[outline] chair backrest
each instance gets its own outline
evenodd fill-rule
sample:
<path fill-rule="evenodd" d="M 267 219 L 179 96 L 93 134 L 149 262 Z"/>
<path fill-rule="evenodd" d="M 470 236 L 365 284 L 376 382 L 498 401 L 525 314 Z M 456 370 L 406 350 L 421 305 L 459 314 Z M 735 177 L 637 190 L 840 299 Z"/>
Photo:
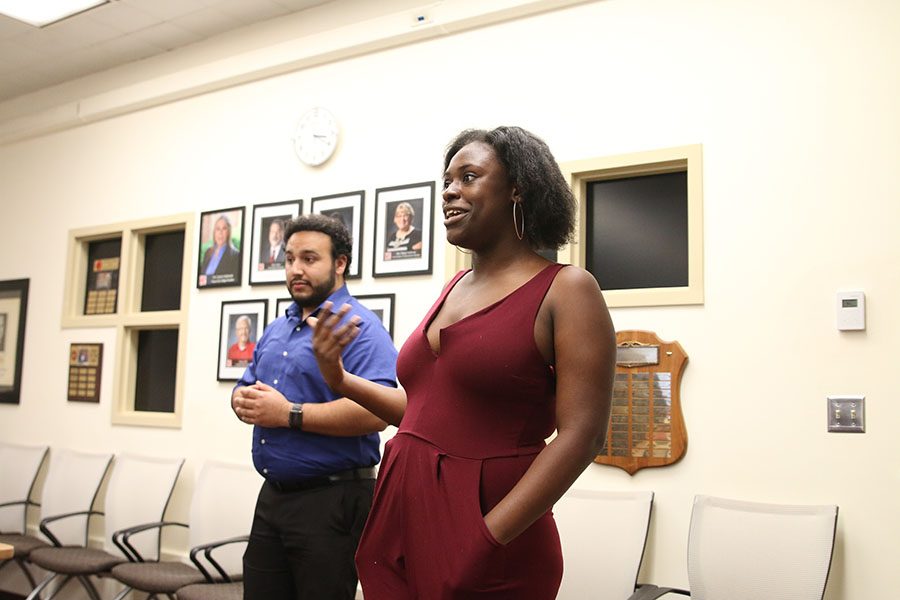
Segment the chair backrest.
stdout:
<path fill-rule="evenodd" d="M 141 524 L 162 521 L 178 476 L 184 462 L 183 458 L 165 458 L 122 454 L 116 456 L 106 492 L 104 506 L 105 548 L 107 552 L 122 556 L 121 551 L 112 543 L 112 534 L 116 531 Z M 159 556 L 160 529 L 151 529 L 131 537 L 129 543 L 147 560 L 157 560 Z"/>
<path fill-rule="evenodd" d="M 793 600 L 819 600 L 823 598 L 830 568 L 836 528 L 838 506 L 811 506 L 764 504 L 698 495 L 694 499 L 688 545 L 688 573 L 691 592 L 693 600 L 771 600 L 775 598 L 789 598 Z"/>
<path fill-rule="evenodd" d="M 192 497 L 190 512 L 189 544 L 191 548 L 204 544 L 240 536 L 249 535 L 256 501 L 263 480 L 251 466 L 214 461 L 206 461 L 199 472 Z M 228 574 L 238 574 L 242 572 L 242 557 L 245 544 L 233 544 L 215 551 L 214 557 Z"/>
<path fill-rule="evenodd" d="M 644 552 L 652 508 L 653 491 L 599 491 L 569 490 L 554 506 L 554 516 L 560 533 L 564 563 L 563 579 L 558 596 L 559 600 L 623 600 L 633 595 Z"/>
<path fill-rule="evenodd" d="M 26 530 L 27 502 L 30 498 L 38 473 L 47 453 L 47 446 L 26 446 L 4 443 L 0 443 L 0 533 L 13 533 L 24 534 Z"/>
<path fill-rule="evenodd" d="M 90 510 L 93 505 L 112 458 L 111 453 L 90 453 L 66 449 L 54 448 L 50 454 L 50 461 L 41 496 L 41 518 L 45 518 L 58 515 Z M 63 545 L 87 545 L 88 527 L 88 516 L 81 516 L 59 520 L 50 524 L 49 529 Z"/>

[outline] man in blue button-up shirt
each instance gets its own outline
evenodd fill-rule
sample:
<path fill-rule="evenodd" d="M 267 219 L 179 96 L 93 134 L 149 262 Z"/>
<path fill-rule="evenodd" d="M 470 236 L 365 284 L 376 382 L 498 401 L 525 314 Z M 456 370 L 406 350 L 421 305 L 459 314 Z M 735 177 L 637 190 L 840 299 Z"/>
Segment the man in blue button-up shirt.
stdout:
<path fill-rule="evenodd" d="M 232 393 L 232 408 L 240 420 L 254 425 L 252 454 L 255 466 L 265 480 L 259 496 L 249 542 L 244 558 L 244 598 L 250 600 L 353 600 L 357 582 L 353 556 L 370 507 L 374 485 L 374 466 L 380 459 L 378 432 L 387 424 L 349 399 L 336 397 L 321 377 L 312 349 L 312 329 L 306 321 L 327 300 L 338 306 L 349 303 L 360 322 L 360 333 L 341 356 L 349 371 L 376 382 L 396 386 L 396 349 L 378 317 L 359 304 L 348 292 L 343 277 L 350 263 L 352 240 L 344 225 L 323 215 L 307 215 L 292 220 L 285 229 L 285 262 L 287 286 L 294 302 L 284 315 L 268 326 L 253 352 L 253 359 Z"/>

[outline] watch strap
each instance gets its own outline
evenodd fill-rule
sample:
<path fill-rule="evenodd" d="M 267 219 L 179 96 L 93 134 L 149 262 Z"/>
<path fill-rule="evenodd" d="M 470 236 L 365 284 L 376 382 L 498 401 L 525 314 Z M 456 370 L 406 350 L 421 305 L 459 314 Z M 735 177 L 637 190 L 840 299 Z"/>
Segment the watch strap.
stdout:
<path fill-rule="evenodd" d="M 288 421 L 289 428 L 297 430 L 302 430 L 303 426 L 303 407 L 302 403 L 292 403 L 290 409 Z"/>

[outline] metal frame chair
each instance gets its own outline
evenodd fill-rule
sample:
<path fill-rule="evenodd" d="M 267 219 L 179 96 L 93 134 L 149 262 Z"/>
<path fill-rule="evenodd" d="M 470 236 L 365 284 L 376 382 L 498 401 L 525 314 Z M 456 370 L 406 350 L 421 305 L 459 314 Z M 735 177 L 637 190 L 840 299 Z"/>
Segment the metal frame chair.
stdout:
<path fill-rule="evenodd" d="M 789 505 L 760 503 L 698 495 L 694 499 L 688 543 L 688 577 L 690 590 L 643 585 L 630 600 L 653 600 L 657 598 L 675 598 L 687 596 L 694 600 L 771 600 L 775 598 L 790 598 L 794 600 L 823 600 L 829 574 L 835 538 L 838 512 L 837 505 Z"/>
<path fill-rule="evenodd" d="M 560 534 L 564 560 L 564 572 L 558 598 L 562 600 L 624 600 L 634 592 L 646 545 L 654 495 L 652 491 L 601 491 L 569 490 L 556 504 L 553 512 Z"/>
<path fill-rule="evenodd" d="M 261 482 L 260 477 L 251 467 L 216 461 L 206 461 L 199 472 L 191 501 L 190 525 L 176 522 L 163 522 L 153 523 L 121 532 L 120 543 L 131 549 L 131 537 L 148 529 L 159 529 L 169 526 L 189 527 L 190 560 L 193 566 L 177 561 L 146 562 L 139 553 L 134 552 L 136 560 L 113 567 L 111 575 L 126 586 L 114 599 L 121 600 L 133 589 L 149 593 L 151 598 L 161 595 L 171 598 L 184 596 L 202 598 L 241 598 L 242 551 L 249 536 L 256 498 Z"/>
<path fill-rule="evenodd" d="M 15 555 L 21 558 L 27 563 L 32 563 L 34 553 L 48 546 L 48 542 L 59 545 L 86 545 L 88 540 L 89 517 L 96 513 L 91 510 L 112 459 L 112 453 L 89 453 L 66 449 L 54 449 L 50 454 L 49 466 L 41 495 L 41 527 L 42 536 L 23 535 L 7 542 L 14 546 Z M 47 523 L 57 522 L 52 535 L 47 537 Z M 33 578 L 29 576 L 29 583 L 34 582 Z"/>
<path fill-rule="evenodd" d="M 40 529 L 52 542 L 53 546 L 33 550 L 30 556 L 31 562 L 49 572 L 46 578 L 33 589 L 26 600 L 34 600 L 56 577 L 63 577 L 63 581 L 53 590 L 48 600 L 61 590 L 73 579 L 79 581 L 92 600 L 100 600 L 100 596 L 89 577 L 108 575 L 113 566 L 134 559 L 118 539 L 117 532 L 123 529 L 163 518 L 184 460 L 180 458 L 159 458 L 124 454 L 116 457 L 107 487 L 103 512 L 83 510 L 46 518 L 41 521 Z M 59 534 L 64 520 L 81 519 L 87 522 L 89 515 L 103 514 L 106 537 L 103 549 L 88 548 L 86 544 L 78 546 L 65 546 Z M 151 531 L 132 541 L 127 548 L 140 549 L 143 555 L 158 558 L 160 543 L 159 531 Z"/>
<path fill-rule="evenodd" d="M 0 569 L 10 564 L 17 564 L 33 588 L 37 584 L 26 565 L 28 556 L 35 545 L 26 540 L 28 508 L 41 505 L 32 500 L 35 484 L 48 452 L 48 446 L 27 446 L 0 442 L 0 542 L 14 547 L 13 559 L 0 561 Z"/>

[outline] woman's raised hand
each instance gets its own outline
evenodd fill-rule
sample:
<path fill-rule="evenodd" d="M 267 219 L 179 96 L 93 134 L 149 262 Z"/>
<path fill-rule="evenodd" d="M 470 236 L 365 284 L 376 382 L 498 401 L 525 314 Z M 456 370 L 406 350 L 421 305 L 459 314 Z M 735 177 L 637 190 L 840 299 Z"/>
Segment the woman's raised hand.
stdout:
<path fill-rule="evenodd" d="M 332 311 L 333 306 L 332 302 L 325 302 L 319 312 L 317 317 L 308 317 L 307 322 L 313 329 L 313 351 L 319 367 L 324 379 L 331 389 L 337 393 L 341 393 L 339 389 L 343 382 L 345 373 L 341 358 L 342 351 L 359 333 L 358 323 L 362 320 L 355 314 L 342 325 L 338 326 L 351 309 L 349 304 L 343 304 L 337 312 Z"/>

